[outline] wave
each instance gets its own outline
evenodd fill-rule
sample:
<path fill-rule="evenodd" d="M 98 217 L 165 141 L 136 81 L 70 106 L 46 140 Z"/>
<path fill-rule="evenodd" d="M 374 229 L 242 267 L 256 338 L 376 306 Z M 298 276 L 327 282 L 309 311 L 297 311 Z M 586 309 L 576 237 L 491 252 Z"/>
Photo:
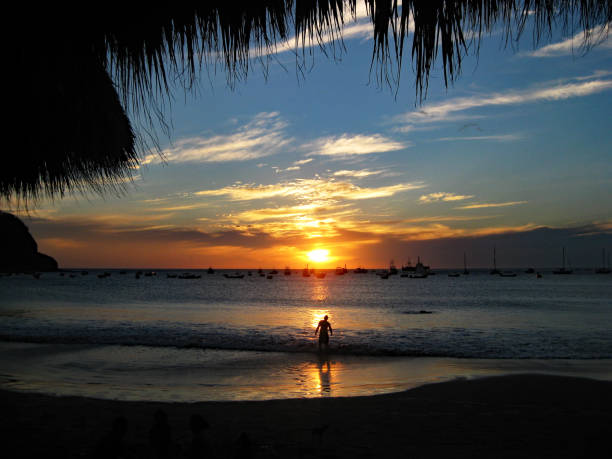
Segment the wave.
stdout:
<path fill-rule="evenodd" d="M 610 333 L 605 336 L 578 334 L 571 337 L 539 332 L 528 333 L 511 329 L 481 330 L 483 329 L 425 329 L 372 331 L 346 330 L 331 337 L 330 353 L 342 355 L 402 357 L 436 357 L 502 359 L 612 359 L 612 337 Z M 192 326 L 151 325 L 136 327 L 131 324 L 122 326 L 63 326 L 59 328 L 33 327 L 1 327 L 0 340 L 4 341 L 55 344 L 119 345 L 132 346 L 169 347 L 175 348 L 296 353 L 312 352 L 317 350 L 316 337 L 302 330 L 286 329 L 267 330 L 250 328 L 206 327 L 196 329 Z"/>

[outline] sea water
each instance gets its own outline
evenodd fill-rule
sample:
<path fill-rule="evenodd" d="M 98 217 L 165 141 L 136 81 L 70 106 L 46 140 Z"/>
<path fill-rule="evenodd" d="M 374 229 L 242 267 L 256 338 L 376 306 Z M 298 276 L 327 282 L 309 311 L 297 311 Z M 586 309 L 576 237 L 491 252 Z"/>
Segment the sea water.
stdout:
<path fill-rule="evenodd" d="M 168 278 L 176 271 L 158 271 L 155 275 L 136 277 L 134 271 L 110 270 L 111 276 L 98 278 L 98 271 L 66 273 L 45 273 L 38 279 L 23 274 L 0 278 L 0 388 L 136 400 L 233 400 L 371 394 L 393 391 L 451 378 L 515 372 L 546 372 L 612 379 L 612 276 L 585 271 L 561 276 L 545 272 L 542 278 L 522 273 L 515 277 L 498 277 L 482 271 L 450 278 L 444 270 L 423 280 L 396 276 L 383 279 L 374 273 L 336 275 L 331 270 L 324 278 L 304 277 L 297 271 L 286 277 L 282 271 L 271 279 L 241 270 L 242 280 L 223 277 L 235 271 L 194 271 L 201 279 Z M 324 315 L 328 315 L 334 330 L 329 349 L 319 353 L 314 330 Z"/>

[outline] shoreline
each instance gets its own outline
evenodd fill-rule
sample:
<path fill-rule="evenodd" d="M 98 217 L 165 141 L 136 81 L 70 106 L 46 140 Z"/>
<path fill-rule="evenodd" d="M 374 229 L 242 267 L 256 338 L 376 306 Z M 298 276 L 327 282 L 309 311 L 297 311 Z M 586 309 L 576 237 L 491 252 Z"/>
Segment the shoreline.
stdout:
<path fill-rule="evenodd" d="M 182 447 L 183 458 L 190 444 L 189 416 L 200 413 L 210 425 L 206 438 L 214 457 L 234 457 L 240 434 L 244 431 L 250 438 L 257 457 L 327 457 L 332 458 L 365 457 L 493 457 L 517 457 L 576 457 L 593 455 L 598 446 L 606 446 L 612 432 L 612 382 L 585 378 L 534 374 L 521 374 L 456 380 L 422 386 L 402 392 L 369 396 L 274 400 L 182 403 L 117 401 L 69 396 L 65 397 L 0 390 L 0 398 L 6 414 L 2 426 L 10 444 L 20 453 L 15 457 L 31 457 L 61 454 L 65 457 L 90 457 L 116 417 L 123 416 L 128 420 L 125 457 L 152 457 L 148 440 L 154 412 L 161 408 L 167 413 L 174 441 Z"/>

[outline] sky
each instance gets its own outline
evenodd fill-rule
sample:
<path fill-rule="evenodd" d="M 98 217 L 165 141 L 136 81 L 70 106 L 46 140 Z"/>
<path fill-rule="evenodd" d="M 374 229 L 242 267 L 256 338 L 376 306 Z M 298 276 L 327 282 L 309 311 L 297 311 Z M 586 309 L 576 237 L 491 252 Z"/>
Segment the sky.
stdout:
<path fill-rule="evenodd" d="M 40 251 L 54 256 L 62 267 L 238 268 L 285 267 L 376 267 L 415 262 L 418 256 L 433 267 L 448 268 L 462 266 L 464 252 L 471 267 L 489 267 L 496 247 L 498 267 L 560 266 L 562 247 L 566 247 L 571 265 L 589 267 L 601 265 L 601 248 L 612 250 L 612 36 L 586 52 L 581 47 L 582 31 L 554 31 L 549 41 L 534 46 L 528 29 L 521 40 L 506 47 L 500 29 L 482 38 L 479 57 L 466 57 L 455 84 L 445 87 L 439 60 L 432 72 L 426 99 L 419 103 L 411 61 L 406 58 L 399 86 L 379 85 L 370 70 L 372 47 L 371 26 L 360 17 L 345 25 L 343 50 L 325 55 L 317 48 L 307 48 L 306 61 L 297 69 L 293 43 L 280 44 L 264 69 L 255 58 L 247 79 L 229 88 L 223 69 L 205 69 L 195 92 L 175 91 L 166 115 L 171 124 L 171 135 L 158 134 L 161 151 L 149 151 L 122 193 L 72 195 L 38 202 L 27 210 L 7 208 L 21 216 L 38 242 Z"/>

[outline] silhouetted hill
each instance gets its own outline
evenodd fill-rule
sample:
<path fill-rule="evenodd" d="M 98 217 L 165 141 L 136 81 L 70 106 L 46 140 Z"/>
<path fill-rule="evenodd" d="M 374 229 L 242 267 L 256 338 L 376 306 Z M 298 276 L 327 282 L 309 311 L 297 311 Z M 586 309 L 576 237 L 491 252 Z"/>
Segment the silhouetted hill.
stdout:
<path fill-rule="evenodd" d="M 56 260 L 49 256 L 38 252 L 37 243 L 31 235 L 26 225 L 18 218 L 12 214 L 0 211 L 0 272 L 19 272 L 42 271 L 53 271 L 58 269 L 58 264 Z"/>

